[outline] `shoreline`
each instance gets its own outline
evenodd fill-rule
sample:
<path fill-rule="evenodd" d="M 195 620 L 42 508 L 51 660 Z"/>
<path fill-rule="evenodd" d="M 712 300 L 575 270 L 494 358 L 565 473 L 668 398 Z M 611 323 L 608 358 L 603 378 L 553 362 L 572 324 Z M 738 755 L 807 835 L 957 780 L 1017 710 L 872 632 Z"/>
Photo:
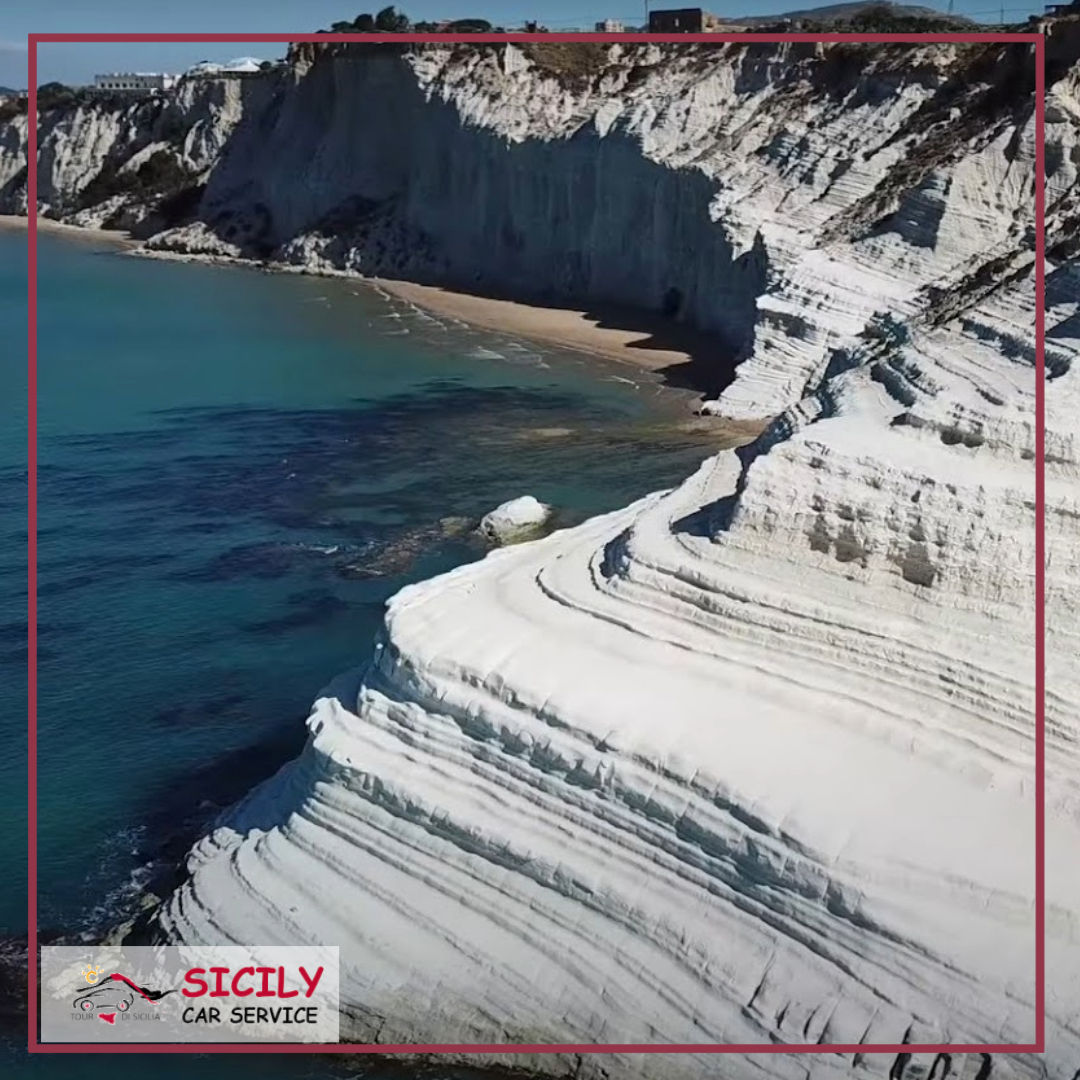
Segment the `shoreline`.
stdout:
<path fill-rule="evenodd" d="M 594 305 L 590 310 L 484 296 L 440 286 L 332 270 L 323 270 L 209 254 L 152 250 L 125 232 L 73 225 L 38 215 L 37 224 L 39 231 L 99 242 L 146 257 L 249 267 L 269 272 L 302 273 L 314 276 L 340 277 L 362 283 L 438 315 L 453 318 L 479 329 L 510 335 L 627 364 L 660 376 L 666 387 L 706 395 L 706 361 L 722 355 L 725 345 L 717 338 L 655 314 L 611 305 Z M 28 218 L 17 215 L 0 215 L 0 229 L 28 230 Z"/>
<path fill-rule="evenodd" d="M 685 418 L 676 425 L 688 432 L 715 433 L 729 446 L 753 441 L 768 425 L 772 418 L 736 421 L 726 417 L 698 414 L 696 405 L 708 397 L 707 374 L 710 361 L 722 355 L 724 344 L 716 337 L 653 313 L 610 305 L 595 305 L 589 310 L 476 295 L 442 286 L 365 275 L 331 268 L 322 269 L 214 254 L 151 249 L 127 232 L 74 225 L 38 215 L 39 231 L 105 245 L 129 255 L 165 260 L 245 268 L 266 273 L 286 273 L 348 280 L 436 315 L 450 318 L 475 329 L 519 338 L 619 365 L 626 365 L 655 379 L 657 390 L 685 410 Z M 0 230 L 28 230 L 29 218 L 19 215 L 0 215 Z"/>
<path fill-rule="evenodd" d="M 597 305 L 590 311 L 478 295 L 441 286 L 366 275 L 334 268 L 320 268 L 206 253 L 150 249 L 141 241 L 127 240 L 128 254 L 163 260 L 247 268 L 256 271 L 338 279 L 355 283 L 439 316 L 455 320 L 474 329 L 511 336 L 624 365 L 655 376 L 660 387 L 689 400 L 703 400 L 708 396 L 702 363 L 704 351 L 714 356 L 721 352 L 724 345 L 715 337 L 655 315 L 610 305 Z"/>
<path fill-rule="evenodd" d="M 676 389 L 693 389 L 705 396 L 704 384 L 690 369 L 701 363 L 703 351 L 720 353 L 724 345 L 716 338 L 681 326 L 652 313 L 626 310 L 612 305 L 594 305 L 590 311 L 580 307 L 561 307 L 478 295 L 441 286 L 377 277 L 361 279 L 397 298 L 433 312 L 484 330 L 508 334 L 621 362 L 662 376 L 673 367 L 687 369 L 667 385 Z"/>
<path fill-rule="evenodd" d="M 126 232 L 78 226 L 48 218 L 38 214 L 37 219 L 37 228 L 39 232 L 58 234 L 85 240 L 106 243 L 114 247 L 130 250 L 141 247 L 142 242 L 133 238 Z M 0 218 L 0 230 L 29 232 L 29 219 L 21 215 L 10 215 L 2 214 Z"/>

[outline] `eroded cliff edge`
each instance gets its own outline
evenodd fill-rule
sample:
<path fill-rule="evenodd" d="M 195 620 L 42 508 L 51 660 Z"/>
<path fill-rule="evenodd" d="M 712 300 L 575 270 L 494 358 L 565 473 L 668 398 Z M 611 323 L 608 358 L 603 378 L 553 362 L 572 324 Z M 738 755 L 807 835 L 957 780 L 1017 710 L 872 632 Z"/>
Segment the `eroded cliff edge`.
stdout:
<path fill-rule="evenodd" d="M 343 945 L 349 1037 L 396 1042 L 1028 1042 L 1034 1033 L 1034 131 L 1029 53 L 1004 47 L 792 48 L 607 49 L 573 71 L 556 55 L 504 49 L 302 50 L 275 76 L 186 87 L 174 105 L 135 106 L 104 121 L 90 108 L 56 117 L 44 137 L 42 200 L 58 218 L 133 225 L 156 247 L 402 275 L 498 292 L 656 306 L 721 334 L 737 369 L 717 358 L 716 387 L 730 416 L 778 416 L 756 445 L 712 459 L 676 490 L 405 591 L 392 601 L 373 664 L 338 681 L 315 703 L 306 753 L 232 811 L 190 856 L 190 878 L 159 913 L 162 933 L 181 939 L 323 940 Z M 1048 1055 L 999 1064 L 1010 1072 L 1070 1077 L 1080 1063 L 1080 804 L 1078 778 L 1076 402 L 1078 89 L 1073 23 L 1054 23 L 1047 97 L 1047 587 Z M 724 1059 L 725 1077 L 888 1071 L 873 1054 L 855 1057 Z M 95 177 L 132 173 L 176 159 L 175 185 L 86 197 Z M 628 1057 L 611 1066 L 621 1076 L 700 1076 L 702 1060 Z M 535 1069 L 584 1076 L 601 1064 L 538 1056 Z"/>

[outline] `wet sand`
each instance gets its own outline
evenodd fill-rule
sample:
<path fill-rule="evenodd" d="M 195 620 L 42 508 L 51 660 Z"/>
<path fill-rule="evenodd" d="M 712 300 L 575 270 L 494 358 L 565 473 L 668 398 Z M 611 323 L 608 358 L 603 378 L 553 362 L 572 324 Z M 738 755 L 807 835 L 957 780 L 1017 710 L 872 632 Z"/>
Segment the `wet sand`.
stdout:
<path fill-rule="evenodd" d="M 703 390 L 707 388 L 707 372 L 720 366 L 724 359 L 724 345 L 719 339 L 652 313 L 600 304 L 589 309 L 571 309 L 479 296 L 411 282 L 373 278 L 367 280 L 392 295 L 433 312 L 478 327 L 598 355 L 661 373 L 673 385 Z"/>

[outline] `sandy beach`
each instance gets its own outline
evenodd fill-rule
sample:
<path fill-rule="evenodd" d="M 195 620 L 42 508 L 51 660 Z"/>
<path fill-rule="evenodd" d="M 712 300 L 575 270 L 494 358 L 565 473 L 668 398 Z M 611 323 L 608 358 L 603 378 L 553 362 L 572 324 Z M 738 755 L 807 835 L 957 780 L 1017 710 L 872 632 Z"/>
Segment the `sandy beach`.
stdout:
<path fill-rule="evenodd" d="M 39 232 L 59 233 L 74 239 L 81 239 L 98 243 L 104 243 L 117 248 L 128 249 L 138 247 L 141 242 L 134 239 L 126 232 L 82 227 L 63 223 L 39 215 L 37 219 L 37 228 Z M 28 231 L 29 219 L 19 215 L 0 215 L 0 228 L 15 231 Z"/>
<path fill-rule="evenodd" d="M 706 386 L 705 372 L 716 369 L 725 347 L 717 338 L 648 312 L 601 305 L 587 310 L 554 307 L 475 295 L 412 282 L 375 278 L 367 280 L 393 295 L 435 313 L 457 319 L 476 327 L 515 335 L 635 365 L 662 374 L 672 385 L 701 390 Z"/>

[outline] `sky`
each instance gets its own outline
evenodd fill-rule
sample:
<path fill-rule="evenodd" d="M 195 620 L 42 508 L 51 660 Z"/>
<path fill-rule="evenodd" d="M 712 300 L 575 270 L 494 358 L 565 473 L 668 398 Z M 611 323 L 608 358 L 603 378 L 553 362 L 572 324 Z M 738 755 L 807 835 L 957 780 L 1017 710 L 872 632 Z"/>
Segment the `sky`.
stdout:
<path fill-rule="evenodd" d="M 150 0 L 4 0 L 0 5 L 0 86 L 26 87 L 26 35 L 31 32 L 202 32 L 312 32 L 385 5 L 378 0 L 366 6 L 359 0 L 186 0 L 179 3 L 155 3 Z M 51 44 L 39 48 L 39 83 L 58 81 L 74 85 L 91 82 L 94 74 L 115 71 L 181 71 L 202 59 L 227 60 L 244 54 L 267 59 L 283 54 L 283 46 L 250 44 L 210 45 L 197 44 Z M 397 7 L 415 21 L 478 17 L 506 27 L 519 26 L 527 19 L 536 19 L 551 29 L 589 29 L 601 18 L 620 18 L 629 26 L 643 23 L 646 0 L 401 0 Z M 1003 5 L 1006 21 L 1021 21 L 1030 13 L 1042 10 L 1042 2 L 1025 4 L 1022 0 L 953 0 L 954 12 L 995 23 Z M 775 13 L 814 6 L 830 0 L 707 0 L 701 6 L 720 16 Z M 654 0 L 652 7 L 680 6 L 691 0 Z M 948 0 L 920 0 L 923 5 L 945 10 Z"/>

